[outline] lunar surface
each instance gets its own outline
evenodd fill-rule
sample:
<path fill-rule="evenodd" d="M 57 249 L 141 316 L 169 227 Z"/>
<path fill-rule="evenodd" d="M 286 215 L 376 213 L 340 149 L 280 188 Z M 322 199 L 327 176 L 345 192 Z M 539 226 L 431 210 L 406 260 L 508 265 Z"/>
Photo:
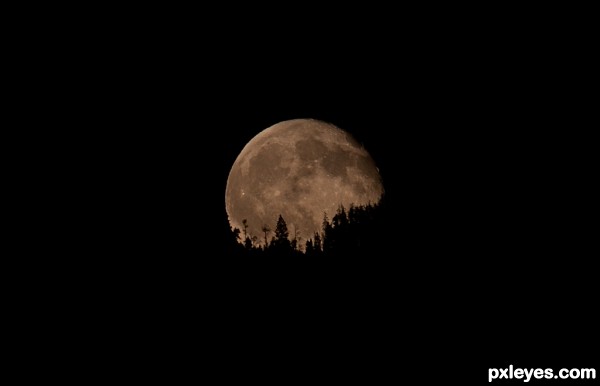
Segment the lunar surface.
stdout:
<path fill-rule="evenodd" d="M 247 219 L 247 233 L 249 237 L 256 236 L 256 244 L 264 244 L 264 234 L 261 230 L 265 224 L 273 231 L 280 213 L 285 220 L 292 239 L 295 233 L 304 240 L 312 238 L 315 232 L 321 231 L 324 213 L 331 219 L 341 204 L 347 208 L 352 204 L 359 205 L 379 202 L 384 190 L 379 173 L 371 156 L 347 133 L 333 125 L 321 121 L 308 119 L 297 119 L 278 123 L 257 134 L 243 149 L 232 166 L 226 186 L 226 208 L 231 227 L 240 229 L 243 238 L 243 220 Z M 269 241 L 273 235 L 272 231 L 268 236 Z"/>

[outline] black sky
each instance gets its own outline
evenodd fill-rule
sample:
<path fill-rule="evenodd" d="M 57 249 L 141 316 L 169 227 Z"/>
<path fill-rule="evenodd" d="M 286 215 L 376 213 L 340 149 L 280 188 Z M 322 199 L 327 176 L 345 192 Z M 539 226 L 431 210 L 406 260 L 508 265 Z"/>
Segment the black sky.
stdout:
<path fill-rule="evenodd" d="M 576 275 L 584 274 L 589 263 L 586 252 L 593 234 L 585 219 L 590 197 L 590 137 L 575 126 L 574 106 L 558 97 L 541 71 L 532 78 L 519 70 L 495 72 L 483 66 L 476 68 L 444 64 L 441 68 L 433 61 L 427 66 L 407 61 L 396 72 L 391 64 L 381 73 L 375 66 L 358 73 L 315 72 L 291 74 L 279 79 L 261 78 L 244 88 L 235 104 L 225 107 L 224 154 L 217 203 L 222 208 L 227 174 L 238 153 L 255 134 L 281 120 L 297 118 L 314 118 L 330 122 L 351 133 L 370 152 L 381 171 L 388 205 L 387 221 L 395 239 L 388 241 L 390 255 L 374 256 L 368 263 L 383 281 L 391 283 L 411 271 L 410 283 L 439 294 L 447 290 L 450 297 L 474 306 L 472 294 L 479 293 L 491 303 L 517 298 L 526 300 L 512 311 L 527 314 L 526 329 L 533 329 L 547 317 L 526 307 L 528 301 L 550 308 Z M 572 293 L 579 297 L 589 292 L 590 280 L 578 281 Z"/>
<path fill-rule="evenodd" d="M 214 41 L 199 51 L 212 54 L 195 56 L 185 47 L 160 84 L 143 82 L 144 103 L 137 104 L 132 116 L 144 117 L 147 122 L 137 135 L 128 136 L 132 145 L 148 153 L 157 171 L 188 200 L 209 194 L 192 207 L 195 213 L 210 213 L 209 217 L 220 224 L 225 216 L 224 194 L 227 176 L 236 156 L 254 135 L 279 121 L 297 118 L 312 118 L 327 121 L 351 133 L 370 152 L 381 172 L 390 208 L 390 224 L 400 228 L 415 247 L 437 250 L 450 246 L 473 255 L 491 245 L 494 254 L 516 257 L 524 250 L 544 250 L 531 258 L 540 259 L 551 251 L 569 251 L 580 246 L 589 232 L 577 217 L 589 207 L 591 165 L 594 152 L 586 124 L 579 119 L 583 110 L 589 109 L 589 101 L 572 101 L 568 82 L 555 76 L 560 70 L 550 58 L 554 46 L 538 47 L 533 51 L 517 45 L 497 44 L 498 36 L 474 45 L 459 39 L 463 44 L 450 44 L 443 36 L 407 35 L 398 39 L 359 39 L 357 35 L 340 35 L 335 40 L 316 40 L 296 36 L 284 44 L 271 39 L 228 45 Z M 126 94 L 110 103 L 131 106 Z"/>
<path fill-rule="evenodd" d="M 417 375 L 424 384 L 439 376 L 442 384 L 463 383 L 466 377 L 485 384 L 488 367 L 597 367 L 585 350 L 597 350 L 592 334 L 597 328 L 598 190 L 596 186 L 598 161 L 595 42 L 586 42 L 597 22 L 580 22 L 585 10 L 566 16 L 562 6 L 552 18 L 543 14 L 551 5 L 525 13 L 521 6 L 493 24 L 489 20 L 502 6 L 486 12 L 471 6 L 458 10 L 467 22 L 430 3 L 420 11 L 372 6 L 290 4 L 264 7 L 249 2 L 243 5 L 223 4 L 224 10 L 157 8 L 151 18 L 140 13 L 153 7 L 135 7 L 119 29 L 111 20 L 123 10 L 114 8 L 91 29 L 102 38 L 98 44 L 78 27 L 66 27 L 67 37 L 51 40 L 48 53 L 36 54 L 27 78 L 40 72 L 56 84 L 23 90 L 50 105 L 49 112 L 33 109 L 26 113 L 43 121 L 22 132 L 39 139 L 35 128 L 81 154 L 65 155 L 69 184 L 41 183 L 32 193 L 36 200 L 50 190 L 66 198 L 76 215 L 66 220 L 76 233 L 56 225 L 65 220 L 62 201 L 47 203 L 57 214 L 43 219 L 67 241 L 65 248 L 54 250 L 33 236 L 26 242 L 45 251 L 24 260 L 29 265 L 36 257 L 82 283 L 64 285 L 69 294 L 84 294 L 68 307 L 86 331 L 76 342 L 96 350 L 87 338 L 112 326 L 119 333 L 108 354 L 124 352 L 126 365 L 137 355 L 121 346 L 137 333 L 141 344 L 133 343 L 156 363 L 177 362 L 175 374 L 188 367 L 193 378 L 206 376 L 198 367 L 198 354 L 215 362 L 218 376 L 269 377 L 284 368 L 286 379 L 303 373 L 338 380 L 363 375 L 370 385 L 378 375 L 395 380 Z M 386 220 L 389 230 L 379 249 L 389 251 L 364 259 L 333 262 L 233 261 L 221 253 L 226 232 L 225 183 L 234 159 L 253 136 L 279 121 L 297 118 L 313 118 L 333 123 L 362 142 L 380 169 L 386 191 Z M 97 302 L 81 289 L 87 285 L 99 294 Z M 99 327 L 88 328 L 86 322 L 104 315 Z M 61 282 L 49 273 L 51 283 L 34 297 Z M 63 262 L 64 251 L 73 251 L 73 261 Z M 51 319 L 63 313 L 50 312 L 37 319 Z M 51 159 L 62 151 L 49 145 Z M 567 16 L 578 24 L 573 29 L 565 24 Z M 88 315 L 80 311 L 85 305 L 93 307 Z M 65 43 L 64 53 L 54 47 Z M 35 217 L 23 220 L 38 225 Z"/>
<path fill-rule="evenodd" d="M 594 141 L 579 118 L 588 105 L 571 100 L 568 82 L 554 80 L 558 69 L 549 65 L 552 61 L 524 47 L 516 52 L 509 44 L 503 52 L 491 40 L 461 48 L 437 35 L 432 40 L 407 35 L 397 41 L 393 39 L 355 40 L 340 33 L 337 40 L 322 40 L 316 46 L 307 41 L 266 44 L 218 44 L 204 56 L 185 55 L 163 80 L 165 85 L 149 87 L 148 104 L 141 104 L 139 113 L 150 123 L 130 142 L 149 156 L 140 158 L 127 177 L 146 169 L 156 198 L 138 209 L 159 230 L 149 244 L 160 243 L 165 256 L 174 256 L 173 277 L 185 270 L 189 283 L 196 283 L 196 272 L 222 279 L 213 287 L 220 292 L 230 291 L 234 300 L 245 290 L 257 291 L 266 282 L 265 295 L 272 295 L 279 288 L 310 295 L 321 305 L 345 301 L 349 311 L 357 298 L 380 320 L 382 310 L 398 307 L 410 327 L 420 325 L 419 315 L 426 314 L 430 324 L 442 320 L 449 329 L 454 314 L 466 329 L 470 320 L 490 330 L 482 334 L 484 341 L 520 332 L 522 337 L 535 331 L 554 316 L 554 308 L 567 298 L 581 308 L 590 292 L 590 256 L 587 252 L 595 233 L 588 224 L 593 192 Z M 326 264 L 255 266 L 230 260 L 218 253 L 226 232 L 225 189 L 228 172 L 245 144 L 259 132 L 279 121 L 296 118 L 312 118 L 330 122 L 352 134 L 369 152 L 380 169 L 386 191 L 388 225 L 395 237 L 384 241 L 391 252 L 343 267 L 345 276 Z M 322 298 L 314 288 L 324 289 L 328 282 L 336 286 Z M 497 304 L 511 303 L 510 311 L 497 311 Z M 134 204 L 144 201 L 144 193 L 129 199 Z M 467 336 L 475 342 L 475 331 Z"/>

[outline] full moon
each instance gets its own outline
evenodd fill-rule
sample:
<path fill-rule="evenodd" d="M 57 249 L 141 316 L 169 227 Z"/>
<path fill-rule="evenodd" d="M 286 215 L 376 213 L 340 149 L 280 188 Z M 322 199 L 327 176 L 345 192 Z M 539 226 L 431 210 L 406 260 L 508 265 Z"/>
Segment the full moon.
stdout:
<path fill-rule="evenodd" d="M 295 119 L 278 123 L 257 134 L 243 149 L 235 161 L 228 176 L 225 201 L 231 227 L 244 231 L 243 220 L 247 219 L 247 235 L 251 238 L 256 237 L 256 244 L 264 244 L 264 235 L 261 229 L 266 225 L 273 231 L 279 215 L 285 219 L 291 239 L 295 234 L 305 240 L 313 237 L 314 233 L 321 231 L 324 213 L 331 219 L 341 205 L 348 209 L 351 204 L 357 205 L 376 204 L 381 198 L 384 191 L 377 167 L 369 154 L 351 135 L 329 123 L 310 119 Z"/>

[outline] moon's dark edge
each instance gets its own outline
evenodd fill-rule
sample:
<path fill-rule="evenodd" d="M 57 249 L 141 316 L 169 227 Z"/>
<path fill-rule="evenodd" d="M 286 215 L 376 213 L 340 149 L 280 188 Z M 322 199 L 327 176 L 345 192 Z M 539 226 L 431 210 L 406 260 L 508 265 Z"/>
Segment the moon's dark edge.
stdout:
<path fill-rule="evenodd" d="M 312 238 L 314 233 L 321 230 L 324 213 L 331 219 L 340 205 L 361 205 L 378 202 L 384 191 L 380 176 L 372 157 L 349 134 L 331 124 L 312 119 L 297 119 L 278 123 L 259 133 L 245 146 L 232 166 L 227 182 L 225 202 L 230 225 L 243 231 L 242 220 L 247 218 L 249 238 L 255 236 L 257 244 L 264 244 L 263 224 L 273 229 L 280 213 L 285 220 L 292 239 L 295 231 L 304 240 Z"/>

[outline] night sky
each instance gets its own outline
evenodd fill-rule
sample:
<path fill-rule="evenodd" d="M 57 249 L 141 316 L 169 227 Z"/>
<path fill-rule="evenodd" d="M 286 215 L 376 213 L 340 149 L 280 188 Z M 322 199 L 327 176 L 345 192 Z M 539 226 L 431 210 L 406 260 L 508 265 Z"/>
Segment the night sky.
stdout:
<path fill-rule="evenodd" d="M 521 76 L 506 73 L 487 77 L 485 72 L 449 71 L 440 74 L 428 69 L 417 69 L 415 65 L 392 77 L 363 74 L 357 79 L 324 75 L 282 82 L 262 83 L 245 89 L 244 96 L 224 118 L 227 124 L 218 203 L 224 216 L 224 192 L 228 172 L 238 153 L 255 134 L 279 121 L 296 118 L 313 118 L 330 122 L 351 133 L 370 152 L 381 172 L 386 192 L 387 208 L 386 221 L 397 237 L 383 241 L 390 252 L 363 262 L 355 279 L 363 283 L 387 283 L 379 291 L 412 293 L 418 288 L 418 298 L 430 296 L 435 307 L 465 307 L 489 320 L 494 332 L 507 323 L 518 323 L 520 331 L 526 335 L 545 322 L 547 314 L 534 311 L 528 304 L 551 308 L 568 294 L 589 294 L 591 282 L 587 279 L 573 283 L 572 277 L 589 274 L 587 248 L 594 237 L 584 218 L 591 191 L 590 169 L 592 154 L 589 136 L 574 128 L 569 103 L 558 106 L 543 81 L 529 79 L 525 87 Z M 493 304 L 519 299 L 507 316 L 495 315 Z M 308 273 L 324 267 L 317 263 L 309 263 Z M 479 294 L 488 302 L 477 312 Z M 251 94 L 251 90 L 261 90 L 261 96 Z"/>
<path fill-rule="evenodd" d="M 579 112 L 587 104 L 564 99 L 566 85 L 551 81 L 552 69 L 544 69 L 530 53 L 526 66 L 508 66 L 506 59 L 490 65 L 493 52 L 486 52 L 468 66 L 460 61 L 445 62 L 435 55 L 418 55 L 416 48 L 410 50 L 411 55 L 394 57 L 381 50 L 364 65 L 352 60 L 353 50 L 329 51 L 320 45 L 321 50 L 300 55 L 295 51 L 249 51 L 239 66 L 235 61 L 209 63 L 209 69 L 193 88 L 198 96 L 185 101 L 176 112 L 187 112 L 178 142 L 184 151 L 169 150 L 187 164 L 201 164 L 202 171 L 194 178 L 192 168 L 187 171 L 198 186 L 191 187 L 210 193 L 209 208 L 199 206 L 198 210 L 209 211 L 220 228 L 226 221 L 224 194 L 228 174 L 236 157 L 247 142 L 262 130 L 280 121 L 298 118 L 311 118 L 330 122 L 348 132 L 369 151 L 380 170 L 385 188 L 390 226 L 407 237 L 402 241 L 406 252 L 417 252 L 443 264 L 449 263 L 448 254 L 463 256 L 457 263 L 472 267 L 471 260 L 488 267 L 507 267 L 518 264 L 533 269 L 541 262 L 555 264 L 561 255 L 582 256 L 592 232 L 580 217 L 589 208 L 594 160 L 593 143 Z M 518 51 L 523 59 L 527 51 Z M 225 232 L 214 229 L 216 236 Z"/>
<path fill-rule="evenodd" d="M 24 173 L 22 178 L 39 183 L 28 193 L 54 211 L 53 216 L 23 217 L 25 222 L 60 232 L 65 248 L 31 237 L 20 247 L 40 246 L 44 253 L 21 260 L 35 267 L 39 259 L 68 279 L 41 271 L 52 283 L 33 294 L 34 301 L 56 285 L 64 286 L 66 295 L 48 297 L 49 312 L 30 301 L 22 304 L 39 313 L 33 330 L 61 338 L 62 331 L 42 328 L 46 319 L 57 322 L 77 338 L 78 347 L 109 348 L 109 367 L 129 366 L 139 350 L 152 359 L 139 372 L 151 375 L 169 361 L 177 362 L 168 379 L 189 369 L 194 380 L 206 377 L 205 368 L 216 369 L 221 380 L 233 375 L 263 380 L 283 372 L 278 385 L 299 374 L 314 380 L 376 384 L 418 376 L 416 384 L 466 384 L 465 377 L 484 385 L 488 367 L 600 367 L 586 351 L 597 350 L 598 220 L 597 65 L 594 40 L 596 22 L 579 22 L 586 9 L 565 17 L 562 5 L 555 17 L 542 14 L 550 5 L 526 14 L 519 5 L 493 25 L 489 20 L 501 7 L 486 11 L 452 4 L 469 23 L 430 3 L 417 13 L 406 8 L 343 4 L 332 7 L 294 3 L 263 6 L 252 2 L 241 4 L 223 3 L 224 10 L 178 8 L 169 14 L 160 6 L 150 18 L 141 13 L 153 7 L 136 7 L 129 16 L 117 8 L 91 28 L 103 40 L 99 45 L 78 28 L 66 27 L 67 39 L 50 37 L 48 53 L 36 54 L 24 79 L 51 79 L 54 84 L 23 84 L 23 92 L 48 105 L 47 111 L 33 109 L 27 114 L 42 120 L 42 124 L 17 127 L 33 142 L 52 137 L 66 149 L 43 143 L 51 158 L 65 158 L 62 166 L 46 165 L 45 153 L 37 163 L 48 169 L 47 182 Z M 261 131 L 281 121 L 299 118 L 322 119 L 348 132 L 367 149 L 379 169 L 385 190 L 384 234 L 374 254 L 327 261 L 239 260 L 223 254 L 229 232 L 225 208 L 225 190 L 229 170 L 245 144 Z M 54 305 L 75 293 L 81 297 L 67 306 L 74 319 Z M 75 216 L 64 216 L 62 201 L 43 198 L 48 191 L 65 199 Z M 125 32 L 112 25 L 115 15 L 124 15 Z M 96 346 L 89 336 L 115 339 Z M 54 178 L 65 170 L 68 184 Z M 576 22 L 576 29 L 565 24 L 567 17 Z M 73 251 L 73 260 L 64 260 L 64 253 Z M 59 223 L 66 220 L 76 233 Z M 36 42 L 46 35 L 34 32 Z M 54 48 L 64 43 L 65 53 Z"/>
<path fill-rule="evenodd" d="M 596 150 L 586 122 L 579 118 L 590 102 L 574 102 L 565 86 L 551 80 L 554 72 L 542 62 L 527 61 L 527 66 L 498 61 L 496 51 L 463 62 L 457 50 L 411 49 L 390 45 L 373 49 L 369 57 L 361 49 L 312 51 L 308 46 L 285 50 L 234 50 L 220 61 L 206 60 L 193 77 L 181 76 L 168 80 L 179 86 L 142 111 L 160 130 L 152 132 L 154 145 L 144 147 L 153 166 L 140 159 L 153 179 L 157 172 L 156 199 L 139 210 L 171 235 L 163 244 L 164 256 L 173 256 L 173 278 L 184 272 L 189 283 L 210 281 L 211 291 L 226 299 L 226 308 L 244 313 L 227 318 L 231 331 L 241 331 L 238 321 L 266 310 L 255 307 L 257 299 L 266 299 L 263 306 L 303 303 L 314 318 L 316 310 L 338 321 L 332 329 L 337 332 L 341 321 L 356 320 L 355 310 L 376 323 L 380 342 L 390 338 L 398 348 L 400 340 L 391 338 L 392 332 L 420 331 L 413 339 L 453 337 L 455 346 L 466 336 L 471 348 L 490 352 L 503 341 L 505 350 L 519 338 L 535 339 L 538 344 L 560 323 L 548 324 L 556 316 L 555 308 L 566 305 L 573 310 L 591 310 L 585 305 L 593 285 L 590 248 L 596 237 L 591 208 L 598 197 L 593 187 Z M 386 193 L 386 222 L 394 237 L 383 240 L 385 252 L 354 262 L 235 262 L 219 253 L 226 237 L 225 188 L 229 170 L 244 145 L 259 132 L 282 120 L 310 117 L 332 123 L 353 135 L 369 152 L 379 167 Z M 154 202 L 166 202 L 157 216 Z M 445 347 L 439 340 L 426 347 Z M 286 317 L 295 320 L 293 306 Z M 590 321 L 587 313 L 577 323 Z M 238 337 L 253 336 L 242 331 Z"/>

